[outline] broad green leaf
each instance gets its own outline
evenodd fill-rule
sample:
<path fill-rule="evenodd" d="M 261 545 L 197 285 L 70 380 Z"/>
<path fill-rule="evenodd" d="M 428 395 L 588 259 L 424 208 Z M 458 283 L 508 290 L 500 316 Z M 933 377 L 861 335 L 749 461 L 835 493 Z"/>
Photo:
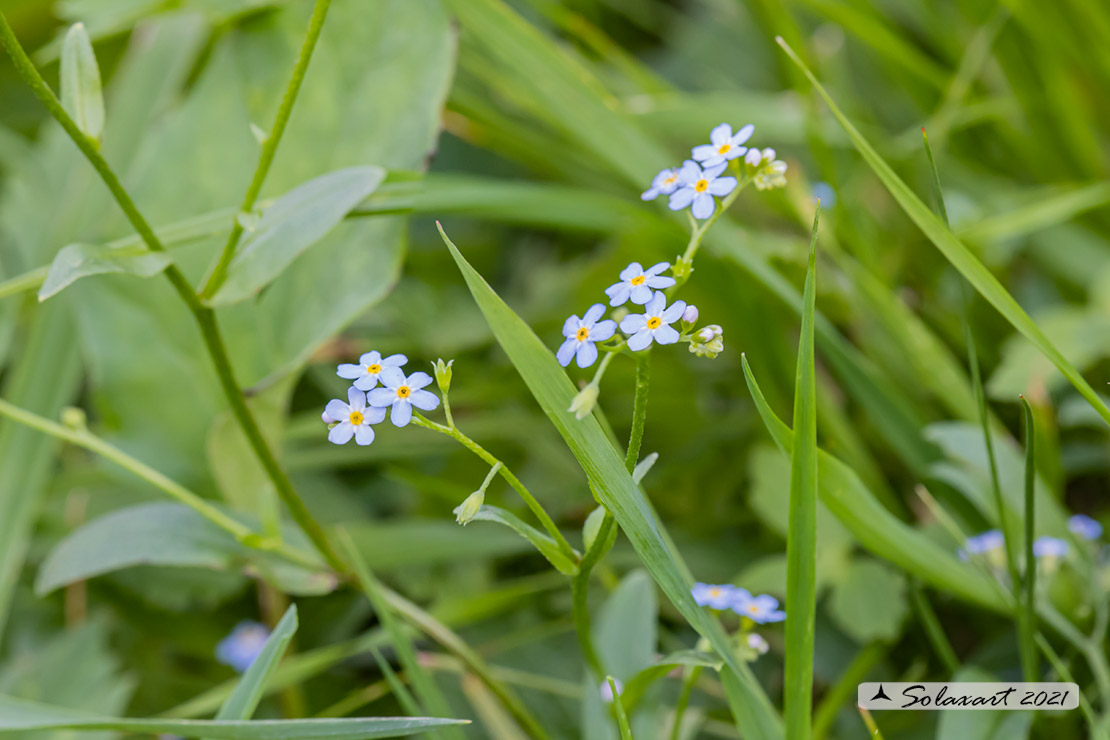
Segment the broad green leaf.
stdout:
<path fill-rule="evenodd" d="M 91 139 L 99 141 L 103 132 L 104 122 L 104 106 L 99 69 L 87 31 L 82 23 L 75 23 L 66 33 L 61 52 L 60 71 L 61 103 L 80 130 Z"/>
<path fill-rule="evenodd" d="M 795 384 L 793 427 L 795 432 L 791 453 L 787 547 L 786 642 L 784 711 L 787 740 L 803 740 L 809 736 L 812 711 L 813 664 L 816 609 L 816 583 L 818 488 L 816 393 L 814 345 L 814 322 L 816 291 L 816 250 L 820 210 L 819 205 L 814 216 L 805 285 Z"/>
<path fill-rule="evenodd" d="M 722 675 L 730 689 L 737 721 L 752 738 L 781 738 L 781 724 L 772 706 L 748 668 L 737 660 L 721 625 L 695 603 L 690 593 L 694 581 L 676 548 L 641 491 L 624 466 L 623 456 L 616 450 L 593 415 L 579 421 L 566 411 L 577 391 L 548 348 L 476 272 L 441 230 L 441 234 L 495 336 L 540 405 L 567 443 L 604 505 L 614 516 L 648 570 L 670 600 L 697 631 L 706 636 L 729 665 Z"/>
<path fill-rule="evenodd" d="M 228 267 L 226 280 L 211 300 L 212 305 L 221 306 L 238 302 L 254 295 L 271 282 L 301 254 L 325 236 L 380 184 L 386 174 L 380 167 L 362 166 L 336 171 L 311 180 L 280 197 L 264 210 L 257 227 L 245 233 Z"/>
<path fill-rule="evenodd" d="M 913 192 L 851 123 L 805 64 L 780 38 L 779 43 L 791 58 L 802 70 L 846 132 L 857 150 L 907 214 L 944 256 L 1007 321 L 1041 351 L 1096 410 L 1106 422 L 1110 424 L 1110 410 L 1078 371 L 998 280 L 952 232 Z"/>
<path fill-rule="evenodd" d="M 466 720 L 431 718 L 368 718 L 301 720 L 212 721 L 200 720 L 111 718 L 0 696 L 0 734 L 15 733 L 39 730 L 61 730 L 114 731 L 130 733 L 170 734 L 190 738 L 202 737 L 220 740 L 298 740 L 302 738 L 325 740 L 358 740 L 366 738 L 404 737 L 444 726 L 467 724 Z"/>
<path fill-rule="evenodd" d="M 549 536 L 524 522 L 510 512 L 495 506 L 483 505 L 473 517 L 471 521 L 486 521 L 499 523 L 510 528 L 518 533 L 534 546 L 557 570 L 565 575 L 572 576 L 578 572 L 577 565 L 564 555 L 554 540 Z"/>
<path fill-rule="evenodd" d="M 215 715 L 215 720 L 247 720 L 253 715 L 263 695 L 267 685 L 298 628 L 298 618 L 296 605 L 291 605 L 271 633 L 261 651 L 241 677 L 234 690 Z"/>
<path fill-rule="evenodd" d="M 959 561 L 954 554 L 887 511 L 864 486 L 854 472 L 833 456 L 819 449 L 818 456 L 818 491 L 823 502 L 863 546 L 877 556 L 889 561 L 908 573 L 975 604 L 1003 613 L 1010 612 L 1004 594 L 997 581 Z M 742 362 L 747 382 L 757 409 L 773 439 L 786 455 L 792 448 L 795 433 L 771 411 L 745 358 Z"/>
<path fill-rule="evenodd" d="M 323 572 L 316 573 L 240 545 L 232 536 L 186 506 L 177 503 L 157 502 L 128 507 L 111 512 L 80 527 L 60 542 L 49 554 L 40 569 L 35 584 L 37 593 L 45 594 L 70 583 L 138 565 L 190 567 L 231 570 L 252 566 L 290 592 L 308 595 L 331 592 L 335 586 L 334 576 Z"/>
<path fill-rule="evenodd" d="M 877 561 L 857 558 L 853 560 L 846 573 L 834 585 L 828 603 L 829 614 L 840 629 L 862 645 L 877 640 L 892 642 L 900 635 L 908 609 L 906 580 L 902 575 Z"/>
<path fill-rule="evenodd" d="M 70 244 L 61 249 L 50 266 L 49 271 L 38 293 L 38 300 L 43 301 L 58 293 L 79 279 L 97 274 L 116 273 L 144 277 L 152 277 L 162 272 L 172 262 L 168 254 L 148 251 L 144 248 L 131 248 L 117 249 L 105 245 L 83 244 Z"/>

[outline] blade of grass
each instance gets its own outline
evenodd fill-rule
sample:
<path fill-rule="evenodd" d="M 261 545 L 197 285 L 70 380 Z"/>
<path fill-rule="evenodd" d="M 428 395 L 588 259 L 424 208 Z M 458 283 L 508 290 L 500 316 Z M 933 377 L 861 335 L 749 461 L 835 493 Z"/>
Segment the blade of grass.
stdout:
<path fill-rule="evenodd" d="M 806 65 L 780 37 L 777 42 L 803 71 L 846 132 L 857 150 L 906 213 L 952 265 L 956 267 L 984 298 L 988 300 L 1009 323 L 1022 334 L 1048 358 L 1106 422 L 1110 425 L 1110 410 L 1078 371 L 995 277 L 974 255 L 913 192 L 851 123 Z"/>
<path fill-rule="evenodd" d="M 1027 400 L 1022 395 L 1021 399 L 1024 416 L 1025 440 L 1026 455 L 1024 497 L 1025 502 L 1023 547 L 1025 559 L 1025 577 L 1022 594 L 1015 593 L 1025 618 L 1019 625 L 1021 631 L 1024 679 L 1028 682 L 1036 681 L 1039 674 L 1035 638 L 1037 630 L 1035 603 L 1036 562 L 1033 551 L 1034 533 L 1036 465 L 1035 460 L 1035 426 L 1033 412 Z"/>
<path fill-rule="evenodd" d="M 820 209 L 819 203 L 813 221 L 808 267 L 803 294 L 803 308 L 796 374 L 794 408 L 795 443 L 792 448 L 787 549 L 786 637 L 784 711 L 787 740 L 805 740 L 811 733 L 814 639 L 816 594 L 817 488 L 816 392 L 814 346 L 814 325 L 817 239 Z"/>
<path fill-rule="evenodd" d="M 380 650 L 375 648 L 370 651 L 373 658 L 391 691 L 405 712 L 413 716 L 420 714 L 421 710 L 418 703 L 390 665 L 381 654 Z"/>
<path fill-rule="evenodd" d="M 858 709 L 862 719 L 868 730 L 869 736 L 873 740 L 883 740 L 883 736 L 877 725 L 868 710 L 860 707 Z"/>
<path fill-rule="evenodd" d="M 928 640 L 943 664 L 949 676 L 953 675 L 959 668 L 959 660 L 939 621 L 935 611 L 925 595 L 922 586 L 915 580 L 911 579 L 909 590 L 911 605 L 924 629 Z"/>
<path fill-rule="evenodd" d="M 275 627 L 258 656 L 239 680 L 234 690 L 221 707 L 215 716 L 215 720 L 243 720 L 250 719 L 264 694 L 268 681 L 272 676 L 298 628 L 298 617 L 296 605 L 291 605 Z"/>
<path fill-rule="evenodd" d="M 844 670 L 836 682 L 824 696 L 815 714 L 813 726 L 813 740 L 822 740 L 826 737 L 840 711 L 848 701 L 856 695 L 858 684 L 862 682 L 868 674 L 886 655 L 888 648 L 879 642 L 874 642 L 861 649 L 853 660 Z"/>
<path fill-rule="evenodd" d="M 612 676 L 607 676 L 607 681 L 613 698 L 612 703 L 617 720 L 620 733 L 621 740 L 634 740 L 629 725 L 628 718 L 623 705 L 615 680 Z"/>
<path fill-rule="evenodd" d="M 695 604 L 690 593 L 693 580 L 674 544 L 626 467 L 623 456 L 607 437 L 594 415 L 578 420 L 567 410 L 577 391 L 550 351 L 527 325 L 493 290 L 465 259 L 440 227 L 440 232 L 493 333 L 538 402 L 571 449 L 605 508 L 613 515 L 647 568 L 666 595 L 693 627 L 708 639 L 729 666 L 722 674 L 738 726 L 751 738 L 782 738 L 781 723 L 770 702 L 748 667 L 739 661 L 720 623 Z"/>

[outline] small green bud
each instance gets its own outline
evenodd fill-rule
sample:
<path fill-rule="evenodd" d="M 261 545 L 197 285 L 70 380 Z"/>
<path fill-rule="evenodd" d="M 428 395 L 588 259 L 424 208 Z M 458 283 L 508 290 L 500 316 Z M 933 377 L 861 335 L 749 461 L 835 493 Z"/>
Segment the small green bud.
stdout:
<path fill-rule="evenodd" d="M 256 124 L 252 122 L 250 125 L 250 129 L 252 134 L 258 143 L 260 145 L 264 145 L 269 137 L 270 134 Z"/>
<path fill-rule="evenodd" d="M 718 325 L 709 325 L 697 331 L 692 335 L 689 347 L 689 351 L 699 357 L 715 358 L 723 349 L 723 329 Z"/>
<path fill-rule="evenodd" d="M 600 393 L 599 386 L 591 382 L 584 387 L 572 400 L 571 404 L 567 410 L 575 414 L 576 420 L 582 420 L 592 412 L 595 406 Z"/>
<path fill-rule="evenodd" d="M 452 378 L 452 371 L 453 359 L 446 362 L 440 358 L 434 364 L 434 374 L 439 388 L 444 395 L 448 394 Z"/>
<path fill-rule="evenodd" d="M 464 502 L 455 508 L 453 512 L 456 516 L 456 521 L 460 524 L 464 526 L 470 522 L 477 515 L 484 502 L 485 492 L 484 488 L 470 494 Z"/>
<path fill-rule="evenodd" d="M 237 223 L 241 226 L 244 231 L 249 233 L 254 231 L 258 226 L 261 220 L 261 215 L 256 212 L 240 212 L 236 217 Z"/>
<path fill-rule="evenodd" d="M 602 525 L 606 511 L 603 506 L 598 506 L 589 514 L 583 525 L 583 537 L 584 545 L 587 551 L 592 548 Z"/>
<path fill-rule="evenodd" d="M 61 417 L 61 423 L 66 427 L 75 431 L 84 431 L 87 427 L 87 417 L 85 411 L 77 407 L 67 407 L 62 410 Z"/>
<path fill-rule="evenodd" d="M 682 256 L 677 256 L 672 267 L 672 274 L 676 279 L 681 280 L 688 277 L 693 271 L 693 265 L 692 260 L 689 260 Z"/>

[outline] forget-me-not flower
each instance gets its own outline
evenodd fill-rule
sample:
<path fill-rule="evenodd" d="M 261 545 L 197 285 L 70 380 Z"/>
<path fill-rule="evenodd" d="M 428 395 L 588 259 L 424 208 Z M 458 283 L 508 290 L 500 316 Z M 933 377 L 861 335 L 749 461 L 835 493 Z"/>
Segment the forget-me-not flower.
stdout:
<path fill-rule="evenodd" d="M 259 655 L 270 635 L 269 630 L 262 624 L 252 621 L 242 621 L 233 629 L 231 633 L 217 644 L 215 655 L 218 662 L 229 666 L 239 673 L 245 672 Z"/>
<path fill-rule="evenodd" d="M 1068 527 L 1069 531 L 1079 538 L 1092 541 L 1098 539 L 1101 535 L 1103 531 L 1102 525 L 1094 519 L 1084 514 L 1076 514 L 1069 518 L 1068 523 Z"/>
<path fill-rule="evenodd" d="M 727 167 L 727 163 L 722 163 L 702 170 L 694 161 L 686 160 L 679 173 L 680 187 L 671 195 L 668 205 L 671 210 L 680 210 L 689 206 L 694 217 L 701 219 L 709 218 L 716 208 L 714 196 L 723 197 L 733 191 L 737 185 L 737 179 L 731 176 L 719 177 Z"/>
<path fill-rule="evenodd" d="M 728 584 L 719 585 L 697 582 L 691 590 L 691 594 L 698 606 L 708 606 L 714 609 L 727 609 L 732 605 L 735 595 L 739 591 L 748 594 L 744 590 Z"/>
<path fill-rule="evenodd" d="M 400 369 L 394 366 L 387 366 L 382 370 L 379 379 L 383 387 L 373 389 L 367 396 L 371 406 L 382 409 L 390 408 L 390 420 L 396 427 L 405 427 L 411 419 L 413 406 L 422 410 L 433 410 L 438 406 L 439 400 L 435 395 L 421 389 L 433 382 L 433 378 L 424 372 L 416 372 L 406 377 Z"/>
<path fill-rule="evenodd" d="M 1069 544 L 1064 540 L 1059 538 L 1048 536 L 1042 536 L 1034 541 L 1033 546 L 1034 557 L 1056 559 L 1065 557 L 1068 553 L 1069 549 Z"/>
<path fill-rule="evenodd" d="M 1005 545 L 1004 536 L 1000 530 L 992 529 L 967 539 L 964 548 L 960 549 L 959 554 L 961 558 L 966 561 L 973 555 L 997 555 L 1001 553 Z"/>
<path fill-rule="evenodd" d="M 576 315 L 569 316 L 564 323 L 563 334 L 566 339 L 557 351 L 556 356 L 562 366 L 566 368 L 575 357 L 579 368 L 590 367 L 597 360 L 598 352 L 595 343 L 609 339 L 616 331 L 616 322 L 612 320 L 598 321 L 606 309 L 601 303 L 590 306 L 581 319 Z"/>
<path fill-rule="evenodd" d="M 348 391 L 348 404 L 336 398 L 328 402 L 324 415 L 338 422 L 330 430 L 328 440 L 335 444 L 346 444 L 353 436 L 358 445 L 365 446 L 373 442 L 375 435 L 371 425 L 379 423 L 385 419 L 385 409 L 367 408 L 367 395 L 362 391 L 352 386 Z"/>
<path fill-rule="evenodd" d="M 734 593 L 734 598 L 731 607 L 736 613 L 757 623 L 762 624 L 782 621 L 786 619 L 786 613 L 778 609 L 779 603 L 774 597 L 765 594 L 754 596 L 741 589 Z"/>
<path fill-rule="evenodd" d="M 727 123 L 722 123 L 712 129 L 710 136 L 711 144 L 697 146 L 692 149 L 692 157 L 706 167 L 711 167 L 734 159 L 745 154 L 749 149 L 742 145 L 749 140 L 755 130 L 752 124 L 743 125 L 734 135 L 731 126 Z"/>
<path fill-rule="evenodd" d="M 660 171 L 652 180 L 651 188 L 643 192 L 641 196 L 642 200 L 653 200 L 661 194 L 669 195 L 677 189 L 678 185 L 678 170 L 669 168 Z"/>
<path fill-rule="evenodd" d="M 399 368 L 404 366 L 407 362 L 406 356 L 401 354 L 395 354 L 385 358 L 377 351 L 371 351 L 360 356 L 358 364 L 339 364 L 337 371 L 337 376 L 354 381 L 353 385 L 360 390 L 367 391 L 372 389 L 378 384 L 380 374 L 385 367 L 394 366 Z"/>
<path fill-rule="evenodd" d="M 621 330 L 630 336 L 627 341 L 627 346 L 634 351 L 639 351 L 648 347 L 653 342 L 664 345 L 676 343 L 680 337 L 680 333 L 669 325 L 680 319 L 686 308 L 686 302 L 678 300 L 666 308 L 666 296 L 661 292 L 656 292 L 646 305 L 644 314 L 629 314 L 620 323 Z"/>
<path fill-rule="evenodd" d="M 747 635 L 746 640 L 748 647 L 753 650 L 756 654 L 761 655 L 768 653 L 769 649 L 769 645 L 764 637 L 756 633 L 752 632 Z"/>
<path fill-rule="evenodd" d="M 620 281 L 607 288 L 605 292 L 610 298 L 610 305 L 615 307 L 623 304 L 630 300 L 636 305 L 644 305 L 651 299 L 654 289 L 664 289 L 675 285 L 675 279 L 671 277 L 664 277 L 659 275 L 669 268 L 670 264 L 666 262 L 660 262 L 645 270 L 639 262 L 632 262 L 619 275 Z"/>

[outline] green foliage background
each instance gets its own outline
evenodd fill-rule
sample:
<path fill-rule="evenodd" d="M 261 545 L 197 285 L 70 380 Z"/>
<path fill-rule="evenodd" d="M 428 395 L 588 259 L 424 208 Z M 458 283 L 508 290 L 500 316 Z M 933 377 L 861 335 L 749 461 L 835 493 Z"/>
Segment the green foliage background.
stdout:
<path fill-rule="evenodd" d="M 804 58 L 854 124 L 925 203 L 935 202 L 919 129 L 928 128 L 953 230 L 1099 392 L 1110 378 L 1110 147 L 1110 8 L 1093 0 L 869 2 L 858 0 L 335 0 L 263 194 L 265 201 L 332 170 L 371 164 L 387 170 L 385 184 L 254 298 L 218 310 L 240 383 L 311 512 L 329 528 L 342 524 L 376 577 L 450 625 L 510 684 L 552 737 L 617 738 L 574 640 L 566 582 L 516 534 L 486 521 L 459 528 L 450 511 L 479 485 L 489 468 L 450 440 L 422 429 L 381 426 L 372 448 L 330 446 L 318 413 L 347 388 L 333 367 L 371 349 L 408 354 L 411 368 L 454 357 L 452 406 L 458 426 L 512 467 L 574 543 L 594 501 L 579 465 L 498 343 L 432 223 L 438 217 L 469 262 L 553 351 L 565 316 L 585 310 L 628 262 L 673 260 L 685 245 L 684 221 L 638 196 L 659 168 L 677 163 L 720 121 L 756 124 L 755 141 L 791 164 L 785 191 L 744 194 L 709 236 L 682 296 L 725 331 L 725 353 L 709 361 L 675 348 L 655 352 L 644 451 L 660 453 L 643 487 L 694 576 L 785 597 L 790 467 L 760 415 L 790 419 L 813 194 L 834 192 L 822 202 L 816 325 L 818 445 L 850 468 L 843 488 L 866 490 L 917 539 L 900 539 L 855 504 L 818 505 L 816 723 L 825 737 L 865 737 L 850 700 L 860 679 L 939 680 L 948 674 L 914 605 L 931 602 L 967 676 L 1020 677 L 1015 623 L 969 565 L 937 577 L 921 543 L 954 555 L 953 526 L 968 535 L 998 524 L 960 323 L 966 310 L 984 372 L 1004 498 L 1020 513 L 1023 474 L 1018 393 L 1031 401 L 1037 422 L 1038 534 L 1062 535 L 1069 511 L 1107 519 L 1108 428 L 1059 372 L 981 297 L 969 301 L 962 278 L 899 207 L 773 37 L 780 35 Z M 0 693 L 109 715 L 211 717 L 235 676 L 213 659 L 213 647 L 242 618 L 276 622 L 292 596 L 301 627 L 256 717 L 407 714 L 370 647 L 394 655 L 365 596 L 314 574 L 260 563 L 166 503 L 158 491 L 113 464 L 3 419 L 0 423 Z M 171 256 L 195 285 L 221 247 L 258 155 L 251 128 L 274 118 L 312 3 L 247 0 L 0 0 L 2 10 L 53 86 L 61 37 L 70 22 L 83 21 L 94 41 L 107 96 L 103 153 L 156 229 L 197 216 L 199 225 Z M 87 409 L 92 432 L 253 524 L 274 518 L 275 495 L 230 416 L 192 318 L 162 279 L 96 274 L 39 303 L 33 291 L 0 290 L 0 397 L 52 419 L 68 405 Z M 67 244 L 103 244 L 133 233 L 92 169 L 5 63 L 0 78 L 0 281 L 46 266 Z M 624 682 L 664 654 L 693 647 L 697 636 L 621 536 L 590 591 L 599 650 Z M 520 737 L 502 704 L 446 651 L 417 636 L 452 716 L 473 719 L 468 737 Z M 881 720 L 887 738 L 1026 738 L 1029 724 L 913 713 Z M 1054 608 L 1084 631 L 1099 630 L 1109 587 L 1085 569 L 1065 567 L 1050 585 Z M 59 543 L 84 523 L 141 503 L 149 506 L 89 550 L 49 569 Z M 600 403 L 619 440 L 628 438 L 635 367 L 619 358 L 605 376 Z M 735 737 L 719 681 L 707 670 L 692 699 L 697 737 Z M 662 679 L 629 718 L 637 740 L 658 737 L 680 682 Z M 752 667 L 776 705 L 783 685 L 783 631 L 765 630 L 773 651 Z M 1087 736 L 1076 711 L 1039 728 L 1062 738 Z M 486 502 L 527 514 L 504 482 L 494 482 Z M 740 367 L 744 352 L 769 408 L 757 411 Z M 1094 677 L 1060 644 L 1082 686 Z M 111 551 L 116 567 L 81 571 Z"/>

